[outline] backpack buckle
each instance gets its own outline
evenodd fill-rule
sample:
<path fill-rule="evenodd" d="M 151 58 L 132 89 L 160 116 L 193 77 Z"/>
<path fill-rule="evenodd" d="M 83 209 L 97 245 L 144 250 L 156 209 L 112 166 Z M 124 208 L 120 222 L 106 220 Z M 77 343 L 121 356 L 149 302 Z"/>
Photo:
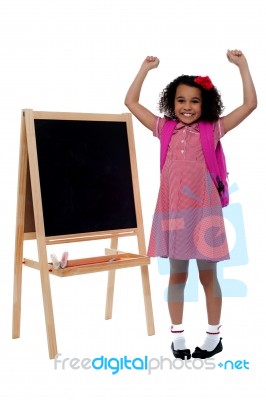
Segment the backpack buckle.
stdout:
<path fill-rule="evenodd" d="M 217 188 L 219 193 L 221 193 L 224 189 L 224 185 L 223 183 L 217 175 L 216 179 L 218 187 L 217 185 Z"/>

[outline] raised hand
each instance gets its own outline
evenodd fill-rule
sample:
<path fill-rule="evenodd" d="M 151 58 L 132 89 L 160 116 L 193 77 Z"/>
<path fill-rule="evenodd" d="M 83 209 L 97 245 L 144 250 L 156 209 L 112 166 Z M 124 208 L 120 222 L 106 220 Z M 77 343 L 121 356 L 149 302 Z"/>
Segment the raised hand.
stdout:
<path fill-rule="evenodd" d="M 142 65 L 142 69 L 143 68 L 148 71 L 152 69 L 157 68 L 160 62 L 160 61 L 157 57 L 151 56 L 147 56 Z"/>
<path fill-rule="evenodd" d="M 232 63 L 238 66 L 243 65 L 241 64 L 246 63 L 246 59 L 244 55 L 241 50 L 234 49 L 236 50 L 228 50 L 226 55 L 228 60 Z"/>

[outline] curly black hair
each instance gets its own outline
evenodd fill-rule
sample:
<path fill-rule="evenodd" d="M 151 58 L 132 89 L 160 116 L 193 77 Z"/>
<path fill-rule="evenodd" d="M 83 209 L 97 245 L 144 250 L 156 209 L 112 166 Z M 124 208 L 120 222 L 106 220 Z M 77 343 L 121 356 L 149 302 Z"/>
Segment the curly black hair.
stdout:
<path fill-rule="evenodd" d="M 174 108 L 176 89 L 180 84 L 198 88 L 201 90 L 202 102 L 202 112 L 201 119 L 205 121 L 212 122 L 216 121 L 222 113 L 224 109 L 220 94 L 215 86 L 208 90 L 204 88 L 199 84 L 194 81 L 197 76 L 187 75 L 181 75 L 168 84 L 163 90 L 160 94 L 159 103 L 159 111 L 167 117 L 171 119 L 176 119 Z"/>

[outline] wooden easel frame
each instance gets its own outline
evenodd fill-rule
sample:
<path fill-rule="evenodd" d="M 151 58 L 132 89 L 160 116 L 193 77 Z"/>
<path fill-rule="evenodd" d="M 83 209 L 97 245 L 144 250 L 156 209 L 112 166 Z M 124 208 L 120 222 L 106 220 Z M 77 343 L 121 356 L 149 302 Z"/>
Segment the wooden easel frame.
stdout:
<path fill-rule="evenodd" d="M 116 115 L 108 114 L 95 114 L 38 112 L 29 109 L 22 110 L 18 184 L 14 269 L 13 318 L 13 329 L 12 334 L 13 338 L 20 338 L 21 309 L 22 275 L 23 265 L 39 270 L 40 274 L 45 318 L 49 357 L 55 358 L 57 351 L 57 347 L 50 281 L 50 273 L 61 277 L 103 271 L 108 271 L 108 278 L 105 315 L 106 320 L 112 318 L 113 301 L 116 269 L 139 266 L 141 271 L 147 330 L 148 335 L 155 334 L 148 268 L 150 260 L 146 255 L 145 242 L 138 181 L 133 134 L 132 119 L 129 113 Z M 36 143 L 35 134 L 34 119 L 43 119 L 123 121 L 127 123 L 127 130 L 132 133 L 128 136 L 130 149 L 130 159 L 132 170 L 132 178 L 136 211 L 137 227 L 132 229 L 127 229 L 103 232 L 90 232 L 83 234 L 46 237 L 45 233 Z M 102 239 L 111 238 L 111 248 L 106 250 L 106 254 L 118 254 L 122 256 L 116 261 L 108 262 L 100 258 L 100 262 L 85 261 L 85 265 L 79 265 L 61 270 L 54 270 L 48 262 L 46 246 L 50 244 L 67 243 Z M 139 254 L 135 255 L 118 252 L 118 239 L 125 236 L 137 236 Z M 24 258 L 23 249 L 24 240 L 37 239 L 38 259 L 40 260 L 36 261 Z"/>

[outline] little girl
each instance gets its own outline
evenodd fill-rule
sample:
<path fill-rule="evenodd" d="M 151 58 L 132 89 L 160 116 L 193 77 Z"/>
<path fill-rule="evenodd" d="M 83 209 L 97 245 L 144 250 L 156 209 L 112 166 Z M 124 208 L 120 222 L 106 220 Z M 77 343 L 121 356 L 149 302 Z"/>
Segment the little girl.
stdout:
<path fill-rule="evenodd" d="M 171 349 L 175 358 L 190 359 L 192 354 L 186 345 L 183 324 L 184 290 L 188 275 L 189 259 L 197 259 L 199 278 L 205 292 L 208 321 L 206 336 L 202 345 L 196 348 L 191 357 L 205 359 L 221 352 L 223 348 L 220 336 L 220 324 L 222 296 L 216 270 L 217 262 L 229 258 L 220 197 L 208 171 L 202 150 L 199 131 L 199 121 L 206 121 L 212 124 L 215 147 L 222 136 L 242 122 L 257 106 L 256 93 L 246 58 L 240 50 L 228 50 L 227 55 L 228 60 L 239 68 L 243 89 L 243 103 L 229 114 L 221 118 L 223 107 L 219 92 L 208 77 L 182 75 L 169 83 L 160 95 L 159 111 L 164 114 L 163 118 L 156 116 L 139 103 L 140 92 L 144 81 L 149 71 L 159 66 L 159 59 L 155 57 L 147 57 L 142 64 L 140 69 L 129 89 L 125 99 L 125 105 L 142 124 L 153 132 L 160 140 L 165 123 L 169 120 L 175 120 L 176 124 L 169 143 L 166 157 L 161 164 L 161 176 L 159 193 L 154 216 L 148 250 L 148 255 L 152 257 L 168 257 L 170 262 L 170 274 L 168 292 L 168 304 L 171 321 L 172 342 Z"/>

